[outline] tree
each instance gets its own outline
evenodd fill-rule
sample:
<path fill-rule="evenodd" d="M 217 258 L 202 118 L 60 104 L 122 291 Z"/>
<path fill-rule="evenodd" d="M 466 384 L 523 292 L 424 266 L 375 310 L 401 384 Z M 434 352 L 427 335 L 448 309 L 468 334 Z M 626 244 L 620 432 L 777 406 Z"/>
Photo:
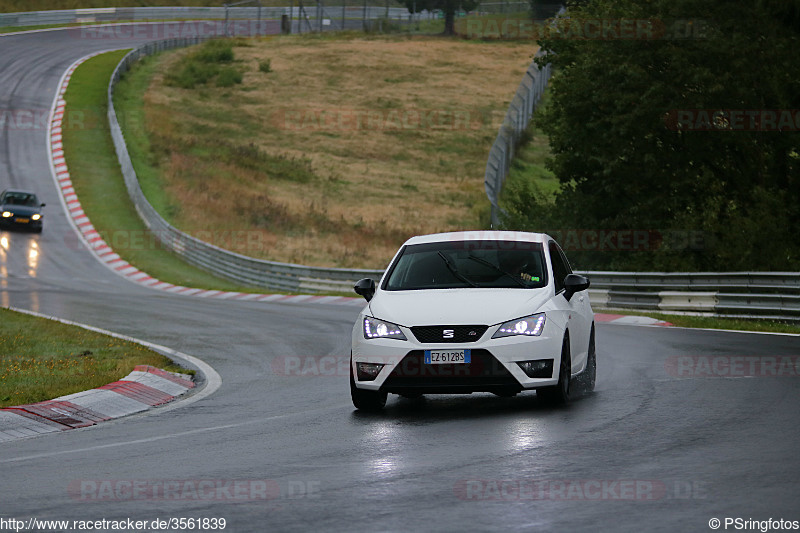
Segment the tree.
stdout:
<path fill-rule="evenodd" d="M 617 254 L 600 259 L 596 254 L 582 254 L 582 267 L 691 270 L 779 269 L 796 270 L 800 260 L 800 124 L 771 127 L 763 114 L 758 114 L 763 131 L 736 122 L 732 113 L 782 111 L 797 122 L 800 105 L 800 65 L 795 56 L 800 47 L 800 3 L 796 0 L 703 0 L 591 0 L 583 5 L 569 6 L 568 17 L 547 28 L 540 43 L 557 70 L 549 87 L 550 101 L 539 123 L 549 137 L 553 156 L 550 166 L 562 184 L 562 192 L 547 213 L 527 215 L 530 223 L 544 219 L 570 227 L 612 230 L 700 231 L 705 237 L 702 247 L 665 253 Z M 650 32 L 624 39 L 618 24 L 625 20 L 651 22 Z M 522 190 L 540 213 L 543 207 L 530 190 Z M 724 112 L 702 119 L 706 110 Z M 514 200 L 518 210 L 525 197 Z"/>
<path fill-rule="evenodd" d="M 562 2 L 556 2 L 553 0 L 529 0 L 531 18 L 536 21 L 552 17 L 556 15 L 562 6 Z"/>
<path fill-rule="evenodd" d="M 440 10 L 444 12 L 445 18 L 445 26 L 444 35 L 453 35 L 455 32 L 455 15 L 457 10 L 462 11 L 471 11 L 479 5 L 479 0 L 402 0 L 410 13 L 418 13 L 422 11 L 427 11 Z"/>

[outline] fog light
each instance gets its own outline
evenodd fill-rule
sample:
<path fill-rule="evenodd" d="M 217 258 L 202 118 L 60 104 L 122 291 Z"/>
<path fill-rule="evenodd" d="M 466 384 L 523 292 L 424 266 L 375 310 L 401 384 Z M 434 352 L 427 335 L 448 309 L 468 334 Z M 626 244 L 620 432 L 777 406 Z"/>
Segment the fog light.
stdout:
<path fill-rule="evenodd" d="M 543 360 L 538 360 L 519 362 L 517 363 L 529 378 L 551 378 L 553 374 L 553 359 L 547 359 Z"/>
<path fill-rule="evenodd" d="M 383 364 L 365 363 L 359 362 L 356 363 L 357 373 L 357 377 L 359 381 L 373 381 L 377 376 L 384 365 Z"/>

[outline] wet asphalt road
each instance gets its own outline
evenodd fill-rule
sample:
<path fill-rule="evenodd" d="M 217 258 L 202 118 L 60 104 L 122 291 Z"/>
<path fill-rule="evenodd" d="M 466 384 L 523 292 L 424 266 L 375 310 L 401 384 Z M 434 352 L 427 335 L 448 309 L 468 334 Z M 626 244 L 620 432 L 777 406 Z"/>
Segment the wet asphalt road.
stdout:
<path fill-rule="evenodd" d="M 791 337 L 598 324 L 598 390 L 564 408 L 542 407 L 533 392 L 507 399 L 486 395 L 432 397 L 416 401 L 393 398 L 379 416 L 356 413 L 350 404 L 346 371 L 350 329 L 358 307 L 216 301 L 170 295 L 135 286 L 112 273 L 78 245 L 59 203 L 46 158 L 45 130 L 4 121 L 0 129 L 0 188 L 15 185 L 35 189 L 47 203 L 45 231 L 40 235 L 0 231 L 0 303 L 78 321 L 154 342 L 201 358 L 215 368 L 224 381 L 216 393 L 187 407 L 130 417 L 91 428 L 0 444 L 0 518 L 82 520 L 226 519 L 226 531 L 345 530 L 708 531 L 710 518 L 800 520 L 800 462 L 798 458 L 800 389 L 797 373 L 782 377 L 726 377 L 723 367 L 707 375 L 691 364 L 716 357 L 750 356 L 780 364 L 782 356 L 800 356 L 800 337 Z M 91 51 L 130 46 L 136 39 L 84 39 L 73 30 L 0 38 L 0 110 L 48 110 L 60 75 L 75 60 Z"/>

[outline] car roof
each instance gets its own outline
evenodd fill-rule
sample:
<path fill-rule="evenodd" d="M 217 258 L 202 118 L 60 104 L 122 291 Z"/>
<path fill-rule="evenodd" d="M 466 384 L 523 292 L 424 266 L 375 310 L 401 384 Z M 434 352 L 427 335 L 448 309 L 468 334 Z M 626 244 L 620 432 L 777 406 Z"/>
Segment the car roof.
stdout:
<path fill-rule="evenodd" d="M 409 245 L 442 242 L 485 240 L 494 241 L 511 241 L 545 243 L 551 239 L 548 234 L 540 233 L 509 231 L 485 230 L 477 230 L 473 231 L 465 231 L 441 233 L 417 236 L 410 238 L 403 245 Z"/>
<path fill-rule="evenodd" d="M 21 189 L 12 189 L 8 188 L 10 189 L 5 189 L 0 195 L 8 193 L 16 193 L 32 195 L 36 195 L 37 194 L 32 191 Z"/>

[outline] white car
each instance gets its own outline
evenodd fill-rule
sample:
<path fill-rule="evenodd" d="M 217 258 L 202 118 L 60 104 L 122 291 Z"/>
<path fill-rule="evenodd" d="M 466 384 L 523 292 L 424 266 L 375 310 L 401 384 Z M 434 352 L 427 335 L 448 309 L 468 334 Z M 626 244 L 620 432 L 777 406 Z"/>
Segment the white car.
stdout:
<path fill-rule="evenodd" d="M 538 396 L 553 403 L 567 403 L 576 384 L 589 391 L 594 389 L 596 370 L 594 317 L 588 295 L 589 279 L 573 273 L 561 247 L 547 234 L 497 231 L 474 231 L 415 236 L 402 245 L 378 285 L 371 279 L 360 280 L 353 289 L 368 301 L 353 328 L 350 379 L 351 396 L 356 409 L 382 410 L 389 392 L 407 397 L 435 394 L 487 392 L 510 397 L 524 390 L 536 390 Z"/>

